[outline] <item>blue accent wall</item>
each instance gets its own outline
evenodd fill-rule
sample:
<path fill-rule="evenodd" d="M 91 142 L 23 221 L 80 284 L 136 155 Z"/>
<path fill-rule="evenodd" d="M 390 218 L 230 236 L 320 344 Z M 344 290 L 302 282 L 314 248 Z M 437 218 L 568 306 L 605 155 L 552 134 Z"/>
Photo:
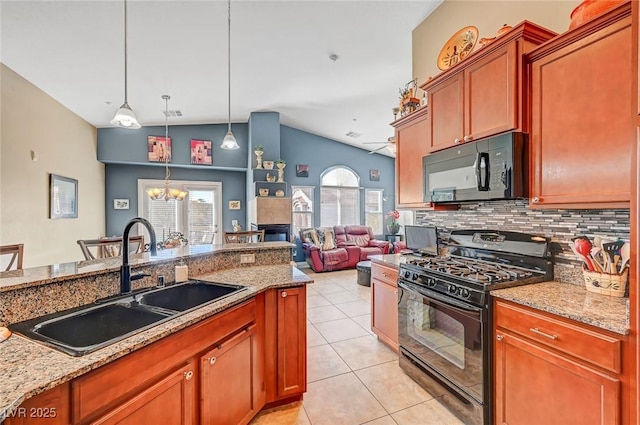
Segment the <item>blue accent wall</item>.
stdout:
<path fill-rule="evenodd" d="M 361 187 L 367 188 L 384 189 L 384 197 L 388 200 L 382 205 L 384 213 L 394 208 L 395 202 L 394 190 L 395 186 L 395 159 L 387 156 L 376 154 L 369 154 L 368 151 L 296 129 L 291 127 L 281 126 L 281 155 L 286 161 L 285 175 L 284 179 L 291 186 L 299 185 L 310 186 L 315 186 L 314 195 L 315 212 L 314 217 L 315 226 L 320 226 L 320 175 L 328 168 L 341 165 L 349 167 L 359 175 Z M 296 177 L 296 164 L 309 164 L 309 178 Z M 380 181 L 369 181 L 369 169 L 376 169 L 380 171 Z M 361 191 L 361 223 L 365 224 L 364 191 Z"/>

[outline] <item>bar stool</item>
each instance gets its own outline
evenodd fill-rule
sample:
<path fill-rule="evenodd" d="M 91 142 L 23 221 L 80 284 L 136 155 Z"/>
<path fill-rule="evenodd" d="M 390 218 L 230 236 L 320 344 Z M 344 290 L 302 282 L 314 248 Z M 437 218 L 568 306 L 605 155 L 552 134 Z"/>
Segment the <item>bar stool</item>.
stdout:
<path fill-rule="evenodd" d="M 79 245 L 86 260 L 92 260 L 98 258 L 116 257 L 121 255 L 122 251 L 122 237 L 109 237 L 111 238 L 106 238 L 87 240 L 77 240 L 78 245 Z M 135 248 L 130 249 L 130 253 L 137 253 L 144 252 L 144 236 L 140 235 L 141 236 L 132 236 L 129 238 L 130 246 L 134 246 Z M 95 255 L 89 248 L 95 248 Z"/>
<path fill-rule="evenodd" d="M 224 232 L 224 239 L 225 243 L 243 243 L 264 242 L 264 230 L 252 230 L 254 231 L 230 232 Z"/>
<path fill-rule="evenodd" d="M 23 266 L 23 262 L 24 244 L 14 244 L 12 245 L 8 245 L 0 246 L 0 256 L 11 255 L 11 258 L 5 270 L 6 271 L 10 271 L 15 262 L 16 264 L 16 270 L 21 270 Z"/>

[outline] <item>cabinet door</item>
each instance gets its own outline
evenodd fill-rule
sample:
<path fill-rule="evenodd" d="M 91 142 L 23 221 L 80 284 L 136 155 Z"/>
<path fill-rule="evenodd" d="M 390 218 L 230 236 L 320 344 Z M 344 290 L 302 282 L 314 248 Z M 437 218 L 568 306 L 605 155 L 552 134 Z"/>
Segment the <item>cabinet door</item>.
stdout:
<path fill-rule="evenodd" d="M 452 146 L 462 141 L 464 134 L 464 120 L 463 115 L 464 111 L 463 106 L 464 101 L 463 94 L 463 74 L 461 73 L 441 82 L 427 88 L 428 96 L 428 104 L 430 120 L 430 128 L 428 134 L 428 145 L 427 149 L 431 152 Z"/>
<path fill-rule="evenodd" d="M 372 279 L 372 329 L 381 341 L 393 349 L 398 353 L 398 321 L 397 288 L 382 281 L 377 279 Z"/>
<path fill-rule="evenodd" d="M 422 157 L 428 154 L 427 143 L 429 128 L 429 117 L 427 108 L 423 108 L 415 112 L 412 120 L 398 127 L 396 133 L 396 167 L 397 173 L 396 180 L 397 208 L 424 207 Z"/>
<path fill-rule="evenodd" d="M 200 358 L 201 424 L 213 425 L 240 424 L 247 424 L 262 406 L 264 390 L 260 374 L 262 357 L 258 351 L 256 325 L 254 324 L 241 331 L 226 341 L 212 349 Z"/>
<path fill-rule="evenodd" d="M 195 424 L 196 417 L 195 412 L 196 407 L 195 392 L 196 379 L 195 372 L 196 368 L 195 359 L 126 401 L 108 413 L 92 423 L 101 425 L 114 424 L 124 425 L 128 424 L 132 425 L 179 424 Z"/>
<path fill-rule="evenodd" d="M 306 290 L 304 286 L 294 288 L 278 289 L 277 294 L 277 383 L 276 393 L 278 398 L 282 398 L 301 394 L 306 391 Z"/>
<path fill-rule="evenodd" d="M 572 361 L 500 329 L 496 331 L 495 358 L 495 424 L 522 425 L 558 424 L 571 425 L 615 425 L 620 423 L 621 415 L 620 381 Z"/>
<path fill-rule="evenodd" d="M 518 128 L 518 89 L 516 43 L 512 42 L 499 49 L 470 66 L 465 71 L 465 131 L 466 141 L 475 140 Z"/>
<path fill-rule="evenodd" d="M 70 423 L 70 413 L 69 409 L 70 403 L 70 384 L 67 382 L 28 399 L 17 408 L 6 412 L 7 418 L 3 424 L 8 425 L 66 425 Z"/>
<path fill-rule="evenodd" d="M 634 129 L 629 108 L 631 101 L 631 20 L 628 14 L 625 18 L 571 43 L 552 48 L 542 56 L 535 55 L 532 64 L 532 125 L 531 134 L 532 150 L 531 207 L 560 206 L 587 208 L 628 207 L 630 198 L 630 158 Z"/>

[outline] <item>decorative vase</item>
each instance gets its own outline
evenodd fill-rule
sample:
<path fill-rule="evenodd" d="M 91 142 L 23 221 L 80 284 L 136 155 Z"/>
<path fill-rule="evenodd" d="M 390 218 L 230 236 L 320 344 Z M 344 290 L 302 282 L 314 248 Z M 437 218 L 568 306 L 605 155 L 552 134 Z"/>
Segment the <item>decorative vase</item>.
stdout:
<path fill-rule="evenodd" d="M 283 177 L 284 175 L 284 169 L 286 166 L 286 164 L 284 163 L 277 163 L 276 165 L 278 169 L 278 177 L 277 182 L 279 183 L 283 183 L 284 181 Z"/>
<path fill-rule="evenodd" d="M 387 225 L 387 230 L 388 234 L 394 235 L 398 233 L 400 229 L 400 225 L 398 224 L 390 224 L 392 225 Z"/>
<path fill-rule="evenodd" d="M 626 1 L 624 0 L 584 0 L 572 11 L 570 16 L 571 20 L 569 28 L 570 30 L 575 28 L 583 23 L 588 21 L 623 3 Z"/>
<path fill-rule="evenodd" d="M 262 161 L 263 151 L 254 151 L 254 152 L 256 156 L 257 164 L 256 169 L 263 169 Z"/>

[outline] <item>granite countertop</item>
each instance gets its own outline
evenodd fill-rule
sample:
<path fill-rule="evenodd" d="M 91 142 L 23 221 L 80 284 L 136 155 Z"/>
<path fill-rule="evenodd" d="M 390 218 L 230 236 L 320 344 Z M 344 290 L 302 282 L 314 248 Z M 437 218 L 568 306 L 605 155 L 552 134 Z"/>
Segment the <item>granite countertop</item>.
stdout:
<path fill-rule="evenodd" d="M 0 368 L 2 375 L 0 382 L 0 422 L 5 419 L 7 413 L 16 408 L 26 399 L 106 364 L 131 352 L 207 318 L 228 308 L 250 299 L 259 293 L 270 288 L 298 286 L 313 283 L 312 279 L 293 265 L 276 265 L 224 270 L 205 274 L 196 278 L 213 282 L 235 284 L 247 286 L 247 290 L 200 308 L 96 351 L 80 357 L 73 357 L 35 342 L 16 334 L 0 344 Z"/>
<path fill-rule="evenodd" d="M 369 256 L 369 260 L 373 262 L 392 267 L 398 268 L 400 264 L 405 263 L 409 257 L 413 257 L 409 255 L 395 254 L 387 254 L 385 255 L 373 255 Z"/>
<path fill-rule="evenodd" d="M 628 298 L 617 298 L 590 292 L 582 286 L 554 281 L 527 285 L 491 291 L 492 296 L 530 307 L 623 335 L 629 335 Z"/>
<path fill-rule="evenodd" d="M 65 263 L 27 268 L 20 270 L 14 270 L 0 273 L 0 292 L 35 286 L 55 282 L 79 278 L 111 272 L 119 271 L 122 261 L 122 257 L 112 257 L 99 259 Z M 215 253 L 245 251 L 268 250 L 283 248 L 292 248 L 296 246 L 288 242 L 281 242 L 268 242 L 244 244 L 222 244 L 188 245 L 184 247 L 159 250 L 157 256 L 151 256 L 149 252 L 130 255 L 129 264 L 134 267 L 159 264 L 187 257 L 196 257 Z"/>

